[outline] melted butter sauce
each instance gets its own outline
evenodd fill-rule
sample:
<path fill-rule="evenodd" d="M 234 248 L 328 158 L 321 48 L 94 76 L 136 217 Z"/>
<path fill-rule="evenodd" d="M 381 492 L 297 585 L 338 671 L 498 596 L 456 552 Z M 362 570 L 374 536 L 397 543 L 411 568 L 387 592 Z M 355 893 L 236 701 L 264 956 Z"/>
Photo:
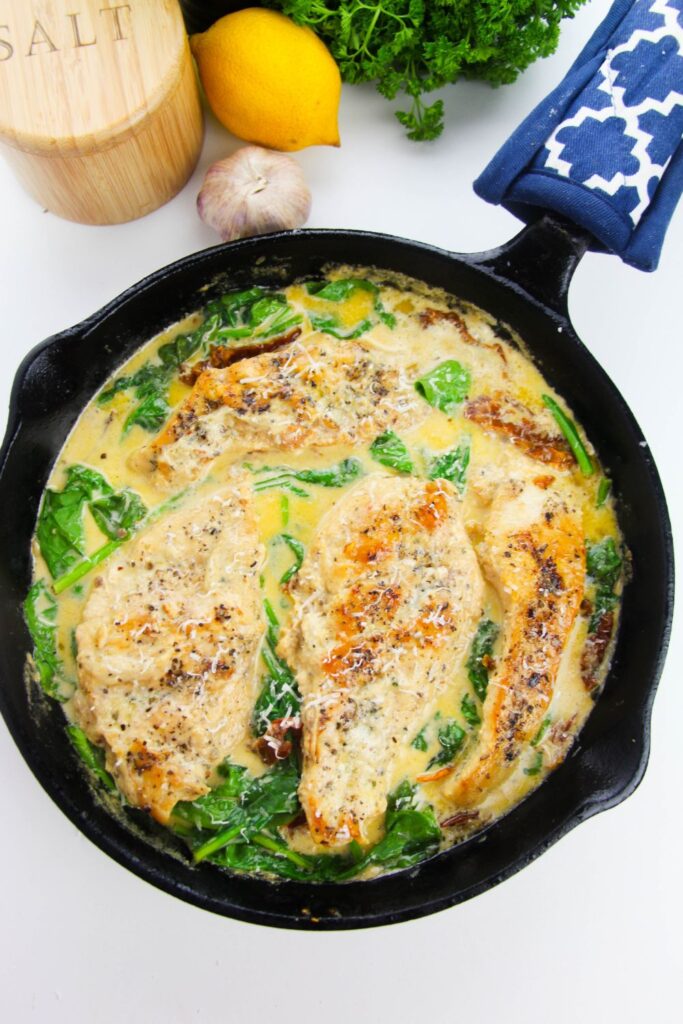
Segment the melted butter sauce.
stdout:
<path fill-rule="evenodd" d="M 468 366 L 473 380 L 469 398 L 505 389 L 534 412 L 543 412 L 542 393 L 554 393 L 522 349 L 499 340 L 490 317 L 472 307 L 457 305 L 473 337 L 489 346 L 497 346 L 504 355 L 492 361 L 490 349 L 453 343 L 454 327 L 446 322 L 424 329 L 416 315 L 426 308 L 448 309 L 453 300 L 416 282 L 398 279 L 396 287 L 381 287 L 383 305 L 398 318 L 395 330 L 380 323 L 368 333 L 378 353 L 402 351 L 409 355 L 408 374 L 416 378 L 445 360 L 455 358 Z M 521 800 L 563 758 L 594 704 L 581 679 L 580 659 L 587 632 L 587 618 L 578 617 L 565 652 L 548 713 L 553 723 L 565 723 L 565 729 L 550 729 L 536 747 L 523 752 L 513 773 L 479 805 L 485 818 L 500 816 Z M 168 492 L 156 488 L 153 477 L 132 470 L 128 458 L 151 437 L 137 425 L 124 435 L 122 429 L 133 399 L 123 391 L 104 407 L 92 401 L 82 413 L 56 463 L 48 486 L 61 489 L 66 467 L 78 462 L 103 472 L 113 487 L 134 489 L 151 510 L 169 498 Z M 292 611 L 290 601 L 278 580 L 293 561 L 293 554 L 280 537 L 287 531 L 307 548 L 322 518 L 345 490 L 305 484 L 308 498 L 275 489 L 254 495 L 260 537 L 266 549 L 262 591 L 284 625 Z M 463 517 L 476 546 L 485 506 L 472 480 L 505 462 L 511 446 L 463 417 L 461 410 L 450 416 L 434 408 L 412 429 L 399 431 L 411 454 L 418 475 L 425 475 L 430 460 L 468 438 L 471 446 L 468 484 L 463 499 Z M 272 451 L 246 457 L 252 467 L 286 465 L 295 469 L 326 467 L 352 456 L 360 460 L 366 473 L 385 469 L 373 461 L 366 443 L 295 452 Z M 96 570 L 58 598 L 58 650 L 68 678 L 76 682 L 77 673 L 72 651 L 72 634 L 81 618 Z M 362 291 L 343 303 L 326 302 L 308 295 L 302 286 L 285 289 L 288 300 L 297 310 L 333 315 L 349 329 L 373 312 L 373 297 Z M 607 536 L 620 537 L 613 503 L 609 499 L 600 510 L 595 507 L 600 472 L 587 479 L 576 470 L 572 473 L 582 495 L 585 535 L 592 542 Z M 390 789 L 406 778 L 413 780 L 423 772 L 438 748 L 437 722 L 429 727 L 427 752 L 406 744 L 396 762 Z M 464 665 L 453 665 L 452 677 L 436 702 L 436 718 L 456 718 L 462 726 L 461 701 L 472 690 Z M 154 356 L 161 345 L 199 325 L 202 315 L 195 314 L 150 341 L 112 375 L 130 374 Z M 453 813 L 438 781 L 422 784 L 424 798 L 433 805 L 439 821 Z M 230 758 L 258 775 L 265 770 L 246 737 Z M 319 852 L 305 826 L 286 832 L 291 845 L 302 852 Z M 193 488 L 209 491 L 220 485 L 228 459 L 220 459 L 212 466 L 210 476 Z M 500 624 L 503 613 L 495 590 L 486 584 L 486 614 Z M 85 516 L 87 550 L 95 550 L 103 539 L 88 511 Z M 177 406 L 191 390 L 177 379 L 170 385 L 169 404 Z M 34 541 L 35 576 L 50 578 Z M 526 774 L 538 751 L 543 752 L 543 767 L 539 774 Z M 445 845 L 467 833 L 466 826 L 446 832 Z M 352 268 L 351 275 L 382 280 L 371 271 Z M 329 278 L 348 276 L 350 268 L 336 268 Z M 476 730 L 468 729 L 467 745 L 476 744 Z M 416 721 L 412 740 L 426 722 Z M 377 822 L 373 832 L 379 837 L 383 823 Z M 549 471 L 539 463 L 539 475 Z"/>

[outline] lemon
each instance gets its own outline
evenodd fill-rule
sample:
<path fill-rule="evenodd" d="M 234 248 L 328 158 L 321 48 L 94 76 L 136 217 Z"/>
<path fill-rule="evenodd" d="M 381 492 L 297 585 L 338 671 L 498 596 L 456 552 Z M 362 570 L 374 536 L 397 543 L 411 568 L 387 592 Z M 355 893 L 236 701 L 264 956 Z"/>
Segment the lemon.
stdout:
<path fill-rule="evenodd" d="M 313 145 L 339 145 L 338 114 L 341 86 L 339 69 L 325 46 L 310 28 L 298 26 L 283 14 L 260 8 L 249 8 L 224 16 L 204 33 L 192 36 L 191 44 L 207 99 L 214 113 L 224 126 L 239 138 L 274 149 L 290 151 Z"/>

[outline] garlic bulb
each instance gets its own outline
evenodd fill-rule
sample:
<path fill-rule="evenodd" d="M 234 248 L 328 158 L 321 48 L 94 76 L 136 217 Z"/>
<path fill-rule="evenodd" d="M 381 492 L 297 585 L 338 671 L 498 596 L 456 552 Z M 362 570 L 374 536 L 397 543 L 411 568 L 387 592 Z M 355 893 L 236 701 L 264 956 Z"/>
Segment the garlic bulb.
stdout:
<path fill-rule="evenodd" d="M 256 146 L 246 146 L 236 151 L 232 156 L 214 163 L 208 170 L 197 199 L 198 214 L 206 224 L 217 231 L 224 242 L 280 230 L 299 227 L 305 223 L 310 213 L 311 195 L 300 167 L 291 157 Z"/>

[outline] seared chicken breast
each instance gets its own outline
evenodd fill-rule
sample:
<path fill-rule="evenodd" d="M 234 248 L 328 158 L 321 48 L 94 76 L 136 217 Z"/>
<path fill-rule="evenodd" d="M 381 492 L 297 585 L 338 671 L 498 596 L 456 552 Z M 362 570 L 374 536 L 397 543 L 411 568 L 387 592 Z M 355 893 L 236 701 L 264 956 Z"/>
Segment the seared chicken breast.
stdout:
<path fill-rule="evenodd" d="M 324 516 L 300 570 L 292 582 L 293 618 L 280 639 L 279 650 L 295 671 L 303 697 L 304 760 L 300 797 L 313 839 L 329 847 L 368 841 L 368 827 L 385 812 L 395 759 L 432 713 L 435 701 L 458 667 L 483 607 L 483 579 L 461 519 L 461 503 L 453 487 L 445 480 L 427 481 L 375 473 L 358 483 Z"/>
<path fill-rule="evenodd" d="M 547 712 L 561 660 L 583 599 L 585 571 L 584 538 L 579 496 L 568 474 L 539 477 L 532 463 L 519 459 L 513 466 L 507 480 L 498 487 L 491 504 L 480 552 L 485 574 L 498 593 L 504 610 L 502 651 L 491 677 L 483 710 L 483 720 L 477 743 L 458 771 L 444 782 L 444 792 L 457 808 L 474 805 L 510 774 L 522 749 L 536 734 Z"/>
<path fill-rule="evenodd" d="M 496 392 L 491 395 L 481 395 L 466 404 L 464 413 L 466 418 L 511 444 L 531 459 L 562 469 L 569 469 L 574 463 L 574 458 L 565 439 L 557 430 L 551 415 L 545 410 L 531 411 L 520 401 L 503 392 Z"/>
<path fill-rule="evenodd" d="M 156 522 L 114 556 L 94 583 L 77 632 L 79 686 L 75 699 L 75 716 L 92 741 L 105 746 L 107 766 L 130 803 L 149 810 L 158 821 L 166 822 L 177 800 L 192 800 L 206 793 L 215 767 L 245 735 L 253 701 L 258 650 L 263 631 L 258 575 L 264 553 L 258 537 L 247 479 L 240 473 L 221 489 Z"/>
<path fill-rule="evenodd" d="M 132 457 L 135 468 L 155 473 L 159 482 L 176 488 L 206 473 L 215 459 L 227 451 L 237 456 L 245 452 L 335 445 L 370 440 L 387 428 L 417 423 L 429 411 L 399 364 L 384 361 L 368 346 L 356 341 L 339 341 L 314 334 L 306 344 L 297 340 L 279 350 L 245 359 L 221 369 L 208 368 L 200 375 L 191 392 L 156 439 Z"/>

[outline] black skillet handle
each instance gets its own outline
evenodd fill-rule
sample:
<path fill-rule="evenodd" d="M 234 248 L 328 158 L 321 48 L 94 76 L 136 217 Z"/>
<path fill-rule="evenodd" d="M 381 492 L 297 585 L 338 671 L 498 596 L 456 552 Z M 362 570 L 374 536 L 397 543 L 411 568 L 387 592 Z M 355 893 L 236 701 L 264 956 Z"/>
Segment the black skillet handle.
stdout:
<path fill-rule="evenodd" d="M 525 228 L 508 242 L 499 248 L 471 256 L 472 262 L 499 277 L 521 288 L 526 294 L 553 312 L 567 317 L 567 297 L 570 281 L 581 258 L 591 244 L 592 238 L 587 232 L 557 217 L 546 214 Z"/>

